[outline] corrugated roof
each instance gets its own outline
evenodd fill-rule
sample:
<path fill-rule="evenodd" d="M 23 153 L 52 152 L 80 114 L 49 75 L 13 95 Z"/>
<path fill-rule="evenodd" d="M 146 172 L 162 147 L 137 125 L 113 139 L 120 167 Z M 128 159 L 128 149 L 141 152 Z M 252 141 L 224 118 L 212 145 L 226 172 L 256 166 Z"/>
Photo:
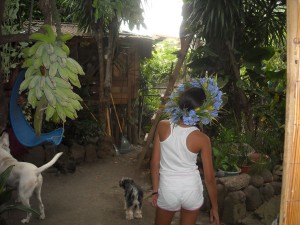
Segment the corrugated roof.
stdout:
<path fill-rule="evenodd" d="M 69 33 L 73 35 L 74 36 L 85 36 L 89 37 L 93 35 L 89 33 L 85 33 L 79 30 L 78 25 L 73 23 L 61 23 L 61 29 L 62 33 Z M 166 38 L 164 37 L 159 36 L 151 37 L 152 36 L 134 34 L 126 31 L 124 31 L 119 34 L 121 38 L 134 38 L 149 39 L 159 41 L 161 41 Z M 30 31 L 31 29 L 31 33 L 37 32 L 44 23 L 44 21 L 32 21 Z M 25 31 L 26 30 L 27 32 L 29 25 L 29 21 L 25 21 L 23 25 Z M 53 27 L 54 31 L 56 29 L 54 25 Z"/>

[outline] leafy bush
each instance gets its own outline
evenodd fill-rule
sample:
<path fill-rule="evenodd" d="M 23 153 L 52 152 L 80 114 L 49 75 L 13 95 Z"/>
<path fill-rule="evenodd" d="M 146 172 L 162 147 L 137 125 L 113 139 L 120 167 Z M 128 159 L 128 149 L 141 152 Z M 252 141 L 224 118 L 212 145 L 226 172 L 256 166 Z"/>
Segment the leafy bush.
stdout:
<path fill-rule="evenodd" d="M 89 137 L 100 137 L 104 135 L 104 133 L 99 123 L 94 120 L 84 120 L 80 121 L 74 120 L 76 121 L 68 121 L 65 125 L 65 138 L 67 142 L 73 140 L 74 140 L 79 144 L 86 145 Z"/>

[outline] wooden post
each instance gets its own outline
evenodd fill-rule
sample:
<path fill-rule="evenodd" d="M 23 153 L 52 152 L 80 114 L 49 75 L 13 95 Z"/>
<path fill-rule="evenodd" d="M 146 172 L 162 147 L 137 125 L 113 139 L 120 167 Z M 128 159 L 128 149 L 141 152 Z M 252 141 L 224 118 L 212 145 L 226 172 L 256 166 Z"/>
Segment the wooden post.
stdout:
<path fill-rule="evenodd" d="M 300 26 L 300 0 L 289 0 L 287 3 L 287 78 L 286 111 L 285 143 L 284 148 L 283 173 L 280 214 L 280 225 L 293 225 L 300 224 L 300 181 L 299 177 L 300 171 L 300 153 L 299 149 L 300 139 Z"/>

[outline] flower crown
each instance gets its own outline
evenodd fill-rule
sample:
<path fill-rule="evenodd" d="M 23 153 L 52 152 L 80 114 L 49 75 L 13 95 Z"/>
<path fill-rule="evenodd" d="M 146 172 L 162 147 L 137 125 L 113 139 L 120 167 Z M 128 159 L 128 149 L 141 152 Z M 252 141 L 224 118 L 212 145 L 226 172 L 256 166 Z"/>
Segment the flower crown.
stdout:
<path fill-rule="evenodd" d="M 210 78 L 206 77 L 204 78 L 193 79 L 192 81 L 182 84 L 177 87 L 177 90 L 173 91 L 169 98 L 169 100 L 166 104 L 165 112 L 169 115 L 172 123 L 179 123 L 180 119 L 182 118 L 184 125 L 194 125 L 199 124 L 207 125 L 218 116 L 218 112 L 223 104 L 222 97 L 222 91 L 220 91 L 217 82 L 217 78 Z M 200 88 L 204 91 L 206 98 L 202 106 L 191 110 L 184 109 L 180 109 L 179 104 L 179 98 L 182 93 L 186 90 L 193 87 Z"/>

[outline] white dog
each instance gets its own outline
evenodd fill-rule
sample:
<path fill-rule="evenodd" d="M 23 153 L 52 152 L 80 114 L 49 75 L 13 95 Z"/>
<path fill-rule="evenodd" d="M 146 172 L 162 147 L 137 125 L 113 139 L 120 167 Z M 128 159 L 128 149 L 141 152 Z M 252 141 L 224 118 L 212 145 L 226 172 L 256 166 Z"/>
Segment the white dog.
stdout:
<path fill-rule="evenodd" d="M 40 167 L 39 168 L 34 165 L 30 163 L 24 162 L 19 162 L 11 156 L 9 146 L 9 138 L 8 134 L 4 132 L 0 138 L 0 173 L 1 173 L 10 166 L 14 164 L 14 166 L 8 179 L 7 184 L 12 187 L 16 187 L 18 191 L 18 201 L 19 201 L 26 206 L 30 207 L 30 203 L 29 201 L 34 191 L 35 192 L 39 205 L 40 219 L 45 219 L 44 206 L 41 197 L 41 190 L 43 179 L 41 173 L 45 170 L 52 166 L 58 159 L 62 154 L 62 152 L 56 154 L 51 161 Z M 22 223 L 28 223 L 31 217 L 31 213 L 27 213 L 27 217 L 21 220 Z"/>

